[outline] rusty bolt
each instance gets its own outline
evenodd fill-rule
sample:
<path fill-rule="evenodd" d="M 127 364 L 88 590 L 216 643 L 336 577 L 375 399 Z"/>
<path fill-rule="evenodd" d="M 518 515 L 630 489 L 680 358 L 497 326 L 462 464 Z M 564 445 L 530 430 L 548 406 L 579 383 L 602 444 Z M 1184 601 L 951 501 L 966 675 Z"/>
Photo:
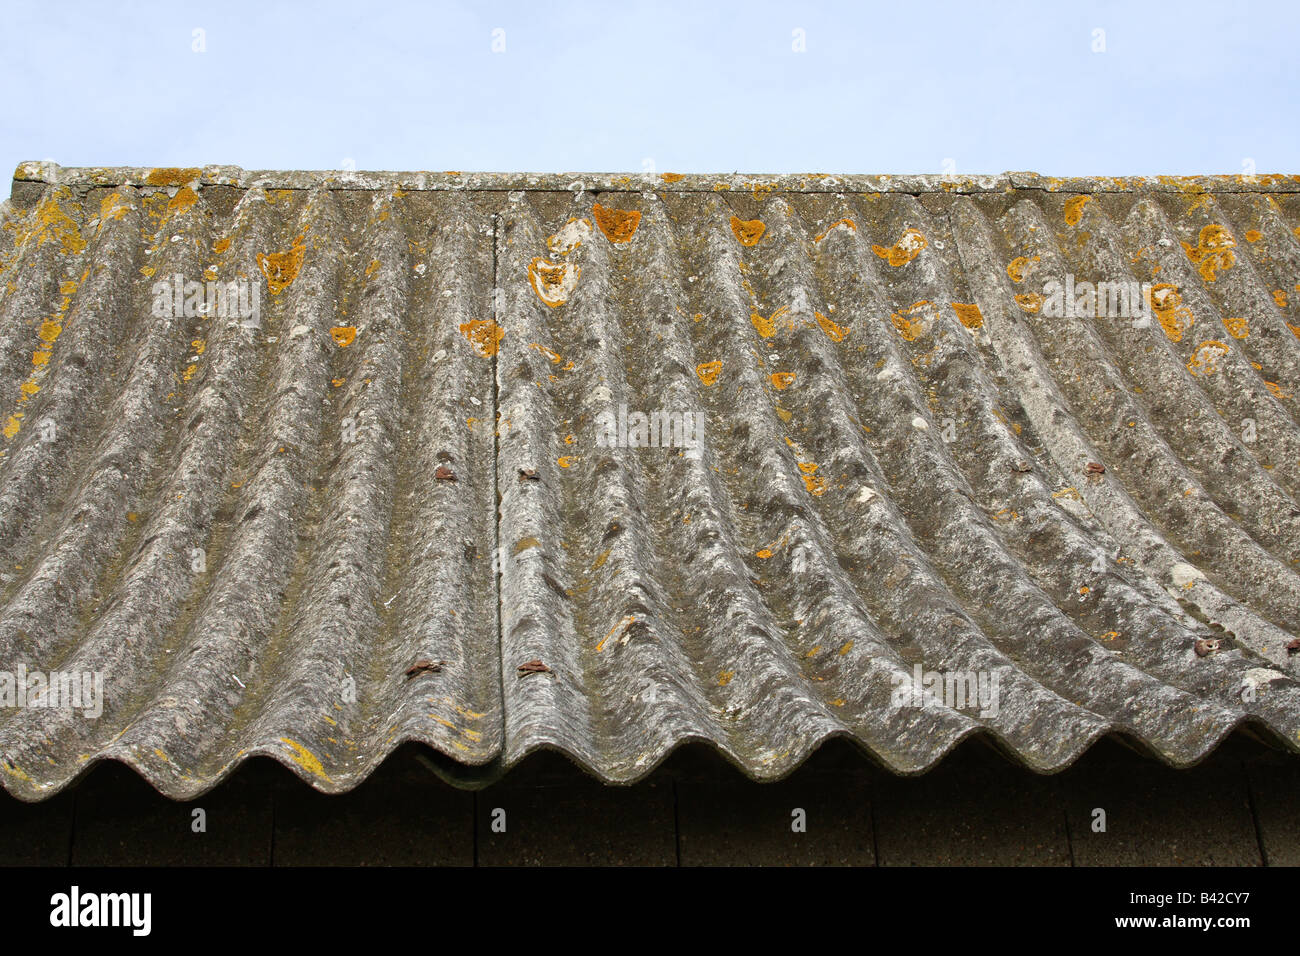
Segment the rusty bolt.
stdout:
<path fill-rule="evenodd" d="M 406 676 L 408 680 L 418 674 L 426 672 L 431 673 L 435 673 L 440 672 L 445 661 L 434 662 L 427 659 L 421 659 L 412 664 L 405 672 Z"/>
<path fill-rule="evenodd" d="M 1104 474 L 1106 470 L 1103 464 L 1096 462 L 1088 462 L 1084 470 L 1085 474 L 1090 478 L 1098 477 Z"/>
<path fill-rule="evenodd" d="M 1203 638 L 1195 642 L 1194 649 L 1197 656 L 1202 657 L 1210 656 L 1216 653 L 1220 650 L 1221 643 L 1219 639 Z"/>
<path fill-rule="evenodd" d="M 439 465 L 435 472 L 435 479 L 442 481 L 449 481 L 454 482 L 457 480 L 453 471 L 445 465 Z"/>

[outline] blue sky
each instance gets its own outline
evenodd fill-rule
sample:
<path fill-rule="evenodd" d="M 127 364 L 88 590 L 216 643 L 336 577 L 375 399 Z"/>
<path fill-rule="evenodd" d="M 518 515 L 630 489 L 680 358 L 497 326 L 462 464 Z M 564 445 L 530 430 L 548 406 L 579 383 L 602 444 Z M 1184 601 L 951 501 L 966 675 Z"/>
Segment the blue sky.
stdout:
<path fill-rule="evenodd" d="M 6 93 L 0 125 L 0 176 L 24 160 L 49 158 L 65 165 L 191 166 L 225 162 L 258 169 L 449 169 L 487 171 L 645 171 L 782 173 L 787 172 L 880 173 L 933 172 L 986 173 L 1015 169 L 1058 175 L 1240 173 L 1251 160 L 1259 173 L 1300 172 L 1300 11 L 1290 2 L 1076 3 L 720 3 L 659 1 L 639 3 L 30 3 L 10 6 L 0 38 L 0 80 Z"/>

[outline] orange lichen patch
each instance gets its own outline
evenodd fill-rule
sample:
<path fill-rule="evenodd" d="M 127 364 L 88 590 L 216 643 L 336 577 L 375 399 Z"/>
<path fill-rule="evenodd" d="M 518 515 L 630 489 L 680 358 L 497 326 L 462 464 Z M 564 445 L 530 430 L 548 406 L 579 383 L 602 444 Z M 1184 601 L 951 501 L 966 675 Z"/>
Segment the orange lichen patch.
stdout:
<path fill-rule="evenodd" d="M 1066 201 L 1064 209 L 1064 218 L 1067 225 L 1074 226 L 1078 225 L 1082 217 L 1084 206 L 1091 200 L 1092 196 L 1081 195 L 1072 198 Z"/>
<path fill-rule="evenodd" d="M 539 343 L 530 343 L 529 348 L 538 351 L 549 359 L 554 365 L 559 363 L 564 360 L 561 355 L 553 350 Z"/>
<path fill-rule="evenodd" d="M 65 187 L 59 187 L 50 198 L 40 204 L 33 214 L 33 224 L 28 228 L 18 230 L 15 245 L 20 247 L 34 239 L 38 248 L 48 240 L 58 241 L 66 254 L 79 254 L 86 248 L 86 241 L 81 235 L 75 220 L 62 207 L 59 201 L 68 201 L 71 192 Z"/>
<path fill-rule="evenodd" d="M 802 473 L 802 477 L 808 492 L 814 496 L 822 496 L 826 490 L 826 478 L 816 475 L 819 466 L 815 463 L 809 462 L 798 462 L 798 468 Z"/>
<path fill-rule="evenodd" d="M 721 671 L 717 682 L 719 686 L 726 686 L 735 676 L 735 671 Z"/>
<path fill-rule="evenodd" d="M 665 172 L 660 175 L 661 180 L 667 183 L 674 183 L 682 180 L 686 177 L 682 174 L 669 172 Z"/>
<path fill-rule="evenodd" d="M 733 215 L 730 219 L 730 226 L 736 238 L 743 246 L 750 247 L 758 243 L 766 231 L 766 225 L 760 220 L 742 220 Z"/>
<path fill-rule="evenodd" d="M 1300 325 L 1293 325 L 1289 323 L 1286 323 L 1288 328 L 1296 338 L 1300 339 Z"/>
<path fill-rule="evenodd" d="M 1208 282 L 1215 282 L 1217 271 L 1228 271 L 1235 263 L 1235 254 L 1231 251 L 1236 245 L 1236 240 L 1224 226 L 1216 224 L 1209 224 L 1202 228 L 1199 234 L 1197 246 L 1194 247 L 1185 242 L 1180 243 L 1189 259 L 1198 266 L 1198 270 L 1203 279 Z"/>
<path fill-rule="evenodd" d="M 201 172 L 200 168 L 155 168 L 146 176 L 145 185 L 156 186 L 182 186 L 198 178 Z"/>
<path fill-rule="evenodd" d="M 838 656 L 846 656 L 853 648 L 855 644 L 855 640 L 849 640 L 838 650 Z"/>
<path fill-rule="evenodd" d="M 755 553 L 756 557 L 763 559 L 770 559 L 774 553 L 771 549 L 763 548 L 756 552 Z"/>
<path fill-rule="evenodd" d="M 1225 317 L 1222 321 L 1226 329 L 1233 338 L 1240 339 L 1248 338 L 1250 331 L 1248 321 L 1245 317 Z"/>
<path fill-rule="evenodd" d="M 1288 305 L 1288 296 L 1286 290 L 1278 289 L 1272 292 L 1275 303 L 1278 308 L 1286 308 Z"/>
<path fill-rule="evenodd" d="M 641 212 L 633 210 L 625 210 L 603 207 L 598 203 L 594 203 L 592 213 L 597 225 L 611 243 L 620 244 L 629 242 L 637 230 L 641 219 Z"/>
<path fill-rule="evenodd" d="M 1182 304 L 1181 296 L 1178 287 L 1172 284 L 1162 283 L 1153 287 L 1148 294 L 1149 303 L 1166 335 L 1171 340 L 1178 343 L 1195 322 L 1190 308 Z"/>
<path fill-rule="evenodd" d="M 303 263 L 306 248 L 305 241 L 306 229 L 296 237 L 291 248 L 287 251 L 274 253 L 258 253 L 256 258 L 259 267 L 267 280 L 268 288 L 272 295 L 277 295 L 294 281 Z"/>
<path fill-rule="evenodd" d="M 1039 256 L 1026 257 L 1022 256 L 1013 259 L 1006 267 L 1007 274 L 1013 282 L 1019 284 L 1033 272 L 1040 260 Z"/>
<path fill-rule="evenodd" d="M 9 416 L 3 428 L 3 434 L 6 439 L 13 439 L 18 433 L 21 427 L 21 419 L 24 417 L 22 412 L 16 412 Z"/>
<path fill-rule="evenodd" d="M 581 274 L 581 268 L 573 263 L 552 263 L 539 257 L 533 259 L 528 268 L 528 278 L 536 294 L 548 307 L 553 308 L 563 305 L 576 286 Z"/>
<path fill-rule="evenodd" d="M 1262 238 L 1262 234 L 1259 230 L 1252 229 L 1245 231 L 1244 236 L 1247 241 L 1251 243 L 1257 242 Z"/>
<path fill-rule="evenodd" d="M 208 267 L 203 271 L 203 276 L 206 281 L 211 281 L 216 279 L 219 271 L 214 267 Z"/>
<path fill-rule="evenodd" d="M 909 342 L 914 341 L 927 332 L 934 317 L 933 307 L 929 300 L 921 300 L 891 315 L 891 322 L 904 340 Z"/>
<path fill-rule="evenodd" d="M 331 328 L 330 333 L 337 346 L 341 348 L 346 348 L 354 341 L 358 330 L 352 326 L 336 326 Z"/>
<path fill-rule="evenodd" d="M 39 339 L 48 345 L 52 344 L 57 340 L 63 329 L 62 325 L 56 322 L 47 320 L 42 322 L 37 333 Z"/>
<path fill-rule="evenodd" d="M 770 380 L 773 387 L 778 390 L 784 390 L 796 381 L 796 373 L 786 372 L 781 373 L 774 373 L 770 376 Z"/>
<path fill-rule="evenodd" d="M 771 316 L 766 318 L 757 312 L 751 312 L 751 321 L 761 337 L 766 339 L 774 336 L 776 330 L 777 322 L 790 310 L 787 306 L 774 311 Z"/>
<path fill-rule="evenodd" d="M 375 272 L 379 270 L 381 266 L 380 260 L 374 258 L 365 269 L 365 274 L 369 279 Z"/>
<path fill-rule="evenodd" d="M 850 328 L 839 326 L 826 316 L 819 312 L 815 312 L 815 318 L 822 331 L 834 342 L 840 342 L 849 334 Z"/>
<path fill-rule="evenodd" d="M 1292 393 L 1286 390 L 1279 384 L 1275 382 L 1265 381 L 1264 383 L 1266 387 L 1273 396 L 1278 399 L 1288 399 L 1292 397 Z"/>
<path fill-rule="evenodd" d="M 900 267 L 914 260 L 928 244 L 928 240 L 920 231 L 913 228 L 908 228 L 893 246 L 887 249 L 878 245 L 873 245 L 872 250 L 879 257 L 886 260 L 891 267 Z"/>
<path fill-rule="evenodd" d="M 555 234 L 547 238 L 548 249 L 555 255 L 565 255 L 582 244 L 591 235 L 592 229 L 591 222 L 584 218 L 570 218 L 562 228 Z"/>
<path fill-rule="evenodd" d="M 331 380 L 331 383 L 334 388 L 338 388 L 345 384 L 346 380 L 345 378 L 335 378 Z"/>
<path fill-rule="evenodd" d="M 105 197 L 101 202 L 100 213 L 101 225 L 109 221 L 118 220 L 124 217 L 129 210 L 133 208 L 123 197 L 120 193 L 114 192 Z"/>
<path fill-rule="evenodd" d="M 146 266 L 140 268 L 140 274 L 146 277 L 151 277 L 156 273 L 156 268 L 151 266 Z"/>
<path fill-rule="evenodd" d="M 191 341 L 191 346 L 195 351 L 196 355 L 202 355 L 206 348 L 206 342 L 202 339 L 195 339 Z"/>
<path fill-rule="evenodd" d="M 716 381 L 722 368 L 722 362 L 719 360 L 698 364 L 695 370 L 702 383 L 706 386 L 712 386 Z"/>
<path fill-rule="evenodd" d="M 1015 294 L 1014 300 L 1019 307 L 1024 311 L 1031 314 L 1038 313 L 1042 307 L 1044 301 L 1042 296 L 1038 293 Z"/>
<path fill-rule="evenodd" d="M 977 304 L 966 304 L 953 302 L 952 307 L 954 312 L 963 326 L 970 330 L 974 330 L 982 327 L 984 321 L 982 313 Z"/>
<path fill-rule="evenodd" d="M 856 223 L 851 218 L 842 218 L 834 223 L 821 233 L 814 237 L 814 242 L 819 243 L 826 239 L 831 233 L 840 230 L 852 233 L 856 233 Z"/>
<path fill-rule="evenodd" d="M 778 188 L 778 183 L 768 183 L 752 182 L 745 184 L 751 187 L 752 194 L 756 200 L 761 201 L 770 193 Z"/>
<path fill-rule="evenodd" d="M 1208 340 L 1199 344 L 1187 366 L 1189 373 L 1193 375 L 1210 375 L 1215 373 L 1219 370 L 1221 361 L 1231 349 L 1226 343 L 1215 340 Z"/>
<path fill-rule="evenodd" d="M 486 320 L 472 320 L 459 326 L 459 330 L 471 344 L 475 352 L 481 357 L 488 358 L 493 356 L 497 353 L 499 342 L 504 338 L 505 330 L 491 319 Z"/>
<path fill-rule="evenodd" d="M 581 460 L 580 456 L 562 456 L 557 459 L 557 463 L 562 468 L 568 469 L 574 464 Z"/>
<path fill-rule="evenodd" d="M 47 366 L 51 353 L 47 348 L 33 352 L 32 361 L 33 365 L 37 367 Z"/>
<path fill-rule="evenodd" d="M 197 364 L 191 364 L 183 371 L 182 378 L 182 382 L 189 382 L 193 377 L 197 370 Z"/>
<path fill-rule="evenodd" d="M 167 204 L 164 218 L 168 220 L 187 211 L 197 203 L 199 198 L 197 192 L 191 187 L 187 185 L 179 189 Z"/>
<path fill-rule="evenodd" d="M 216 241 L 213 245 L 214 253 L 221 254 L 227 251 L 231 244 L 231 240 L 229 237 L 225 237 Z"/>

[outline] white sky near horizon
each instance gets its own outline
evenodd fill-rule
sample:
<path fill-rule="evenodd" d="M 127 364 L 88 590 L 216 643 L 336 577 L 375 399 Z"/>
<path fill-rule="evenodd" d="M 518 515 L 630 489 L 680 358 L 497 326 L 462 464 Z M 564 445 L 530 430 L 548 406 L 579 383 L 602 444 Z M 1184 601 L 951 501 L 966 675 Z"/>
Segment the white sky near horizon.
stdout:
<path fill-rule="evenodd" d="M 0 176 L 24 160 L 51 159 L 64 165 L 196 166 L 225 162 L 253 169 L 365 169 L 563 172 L 672 172 L 989 173 L 1027 169 L 1050 175 L 1185 174 L 1259 172 L 1300 173 L 1300 5 L 1295 2 L 1069 3 L 784 3 L 755 2 L 517 3 L 126 3 L 8 4 L 0 19 L 0 82 L 8 94 L 0 114 Z M 1096 28 L 1104 31 L 1105 52 L 1094 52 Z M 202 30 L 204 52 L 194 52 L 195 30 Z"/>

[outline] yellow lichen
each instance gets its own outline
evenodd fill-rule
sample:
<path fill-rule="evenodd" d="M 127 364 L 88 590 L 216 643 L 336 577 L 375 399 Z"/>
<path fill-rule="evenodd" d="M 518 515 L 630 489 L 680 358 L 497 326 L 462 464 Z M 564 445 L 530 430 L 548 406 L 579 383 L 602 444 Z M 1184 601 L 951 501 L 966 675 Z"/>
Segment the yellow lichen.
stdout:
<path fill-rule="evenodd" d="M 736 238 L 743 246 L 750 247 L 758 243 L 766 231 L 766 225 L 760 220 L 742 220 L 733 215 L 730 219 L 730 226 Z"/>
<path fill-rule="evenodd" d="M 1026 257 L 1022 256 L 1013 259 L 1006 267 L 1007 274 L 1013 282 L 1019 284 L 1034 270 L 1035 266 L 1040 260 L 1039 256 Z"/>
<path fill-rule="evenodd" d="M 977 304 L 966 304 L 953 302 L 952 307 L 962 325 L 968 329 L 974 330 L 982 327 L 984 321 L 982 313 Z"/>
<path fill-rule="evenodd" d="M 696 370 L 697 375 L 705 386 L 712 386 L 716 381 L 722 368 L 722 362 L 719 360 L 698 364 Z"/>
<path fill-rule="evenodd" d="M 751 321 L 761 337 L 766 339 L 774 336 L 776 330 L 777 322 L 790 310 L 787 306 L 774 311 L 771 316 L 766 318 L 757 312 L 751 312 Z"/>
<path fill-rule="evenodd" d="M 849 232 L 856 233 L 856 223 L 851 218 L 842 218 L 834 223 L 821 233 L 814 237 L 814 242 L 819 243 L 826 239 L 830 234 L 838 229 Z"/>
<path fill-rule="evenodd" d="M 796 381 L 796 373 L 789 372 L 771 373 L 770 378 L 772 386 L 778 390 L 784 390 Z"/>
<path fill-rule="evenodd" d="M 1250 331 L 1248 321 L 1245 317 L 1224 317 L 1222 320 L 1225 328 L 1233 338 L 1240 339 L 1248 338 Z"/>
<path fill-rule="evenodd" d="M 637 230 L 641 219 L 640 211 L 603 207 L 598 203 L 594 203 L 592 211 L 594 220 L 602 232 L 612 243 L 619 244 L 630 242 Z"/>
<path fill-rule="evenodd" d="M 528 277 L 531 285 L 538 297 L 550 308 L 555 308 L 565 303 L 575 287 L 581 275 L 581 267 L 574 263 L 553 263 L 539 257 L 532 260 L 528 268 Z"/>
<path fill-rule="evenodd" d="M 1219 370 L 1221 361 L 1231 349 L 1226 343 L 1215 340 L 1207 340 L 1198 345 L 1187 365 L 1189 373 L 1193 375 L 1210 375 L 1215 373 Z"/>
<path fill-rule="evenodd" d="M 296 237 L 289 251 L 257 254 L 257 263 L 267 280 L 268 288 L 272 295 L 277 295 L 294 281 L 303 263 L 306 249 L 305 241 L 306 229 Z"/>
<path fill-rule="evenodd" d="M 1223 225 L 1211 224 L 1202 228 L 1195 247 L 1183 241 L 1181 244 L 1190 261 L 1198 266 L 1199 273 L 1206 282 L 1215 282 L 1218 271 L 1228 271 L 1235 263 L 1235 254 L 1231 251 L 1236 245 L 1236 240 Z"/>
<path fill-rule="evenodd" d="M 1042 296 L 1038 293 L 1032 293 L 1018 294 L 1014 296 L 1014 300 L 1019 307 L 1024 311 L 1031 314 L 1038 313 L 1042 307 L 1044 301 Z"/>
<path fill-rule="evenodd" d="M 201 172 L 200 168 L 153 168 L 145 178 L 145 185 L 154 186 L 182 186 L 193 181 L 198 178 Z"/>
<path fill-rule="evenodd" d="M 1154 286 L 1148 293 L 1148 301 L 1166 335 L 1171 341 L 1180 342 L 1183 336 L 1194 324 L 1194 318 L 1190 308 L 1182 304 L 1179 288 L 1174 284 L 1163 283 Z"/>
<path fill-rule="evenodd" d="M 815 312 L 815 318 L 819 326 L 826 335 L 829 338 L 834 342 L 840 342 L 849 334 L 850 328 L 839 326 L 826 316 L 819 312 Z"/>
<path fill-rule="evenodd" d="M 920 300 L 905 308 L 891 314 L 891 322 L 900 335 L 905 341 L 912 342 L 929 331 L 930 325 L 934 317 L 932 306 L 930 300 Z"/>
<path fill-rule="evenodd" d="M 354 341 L 358 330 L 353 326 L 336 326 L 331 328 L 330 332 L 331 336 L 339 348 L 346 348 Z"/>
<path fill-rule="evenodd" d="M 1083 212 L 1083 207 L 1091 200 L 1092 196 L 1081 195 L 1072 198 L 1066 201 L 1064 209 L 1064 218 L 1066 223 L 1071 226 L 1075 226 L 1080 222 Z"/>
<path fill-rule="evenodd" d="M 488 358 L 497 354 L 499 342 L 504 338 L 505 330 L 492 320 L 472 320 L 459 326 L 459 330 L 471 344 L 475 352 L 481 357 Z"/>
<path fill-rule="evenodd" d="M 900 267 L 914 260 L 928 244 L 926 237 L 918 230 L 913 228 L 907 228 L 900 238 L 892 247 L 888 248 L 877 245 L 872 246 L 873 252 L 879 257 L 886 260 L 891 267 Z"/>
<path fill-rule="evenodd" d="M 1278 308 L 1286 308 L 1288 305 L 1288 296 L 1286 290 L 1278 289 L 1272 292 L 1275 303 Z"/>

